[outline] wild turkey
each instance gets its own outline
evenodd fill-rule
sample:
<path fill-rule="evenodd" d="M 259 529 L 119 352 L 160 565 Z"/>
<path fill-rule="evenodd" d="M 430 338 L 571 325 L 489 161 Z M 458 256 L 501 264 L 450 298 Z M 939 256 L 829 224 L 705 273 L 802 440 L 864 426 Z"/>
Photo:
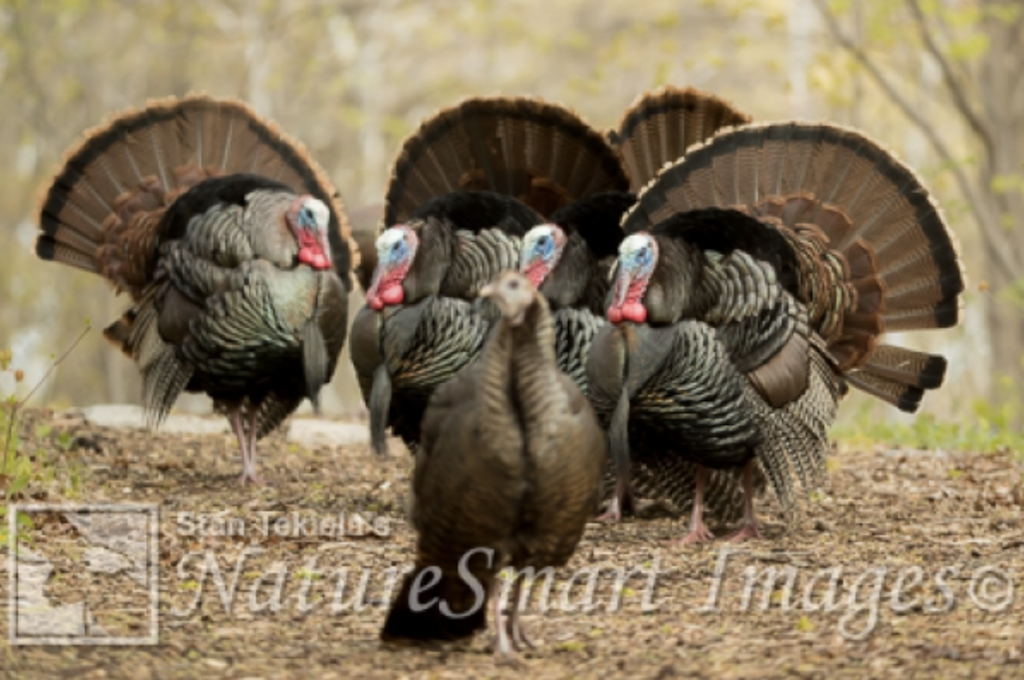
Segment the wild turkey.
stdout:
<path fill-rule="evenodd" d="M 584 391 L 588 390 L 585 365 L 594 336 L 603 324 L 610 270 L 624 235 L 619 223 L 636 198 L 634 193 L 622 192 L 603 194 L 567 207 L 548 224 L 533 228 L 524 238 L 521 268 L 546 295 L 555 312 L 560 367 L 575 378 Z M 607 134 L 622 158 L 631 191 L 638 191 L 651 180 L 664 165 L 681 157 L 688 147 L 712 137 L 720 128 L 749 122 L 749 117 L 718 97 L 696 89 L 666 86 L 641 94 L 624 113 L 616 130 Z M 708 504 L 715 516 L 728 520 L 743 491 L 737 477 L 729 472 L 715 472 L 709 485 Z M 663 495 L 663 481 L 641 465 L 634 468 L 634 486 L 643 497 Z M 613 494 L 608 510 L 600 519 L 614 521 L 633 507 L 632 499 L 627 495 L 622 509 L 617 502 L 620 494 Z M 682 463 L 675 477 L 696 471 L 691 463 Z"/>
<path fill-rule="evenodd" d="M 588 402 L 570 378 L 556 369 L 552 320 L 546 301 L 521 274 L 507 271 L 480 291 L 480 295 L 493 298 L 502 313 L 477 362 L 434 393 L 426 410 L 413 478 L 412 521 L 418 532 L 416 570 L 408 575 L 387 616 L 381 635 L 384 640 L 417 639 L 455 639 L 468 636 L 486 625 L 485 604 L 490 599 L 497 636 L 496 652 L 511 654 L 510 645 L 530 644 L 519 621 L 521 571 L 563 566 L 572 555 L 599 501 L 600 478 L 607 459 L 606 439 Z M 501 580 L 495 577 L 506 565 L 514 568 L 510 616 L 503 626 L 500 608 Z M 420 585 L 416 603 L 411 602 L 413 583 Z"/>
<path fill-rule="evenodd" d="M 384 224 L 390 226 L 377 239 L 378 262 L 367 295 L 367 306 L 360 310 L 353 325 L 350 355 L 370 412 L 372 448 L 384 452 L 386 426 L 414 448 L 426 402 L 433 390 L 477 358 L 497 311 L 476 301 L 478 290 L 501 271 L 519 268 L 521 238 L 530 228 L 552 218 L 599 212 L 601 203 L 629 184 L 614 152 L 600 134 L 568 109 L 533 98 L 471 98 L 426 120 L 402 146 L 387 193 Z M 624 203 L 604 225 L 622 235 L 618 224 L 625 207 Z M 582 361 L 574 374 L 583 380 Z"/>
<path fill-rule="evenodd" d="M 143 399 L 151 425 L 160 424 L 182 390 L 207 393 L 229 418 L 243 455 L 242 483 L 261 481 L 256 472 L 256 440 L 275 428 L 307 397 L 313 400 L 332 375 L 346 336 L 346 313 L 351 269 L 357 258 L 350 245 L 340 198 L 321 170 L 301 146 L 241 102 L 191 96 L 148 103 L 144 109 L 123 112 L 88 134 L 54 179 L 43 200 L 37 256 L 98 274 L 132 297 L 132 308 L 103 334 L 138 364 L 143 376 Z"/>
<path fill-rule="evenodd" d="M 779 123 L 747 126 L 721 133 L 665 170 L 641 194 L 622 225 L 629 235 L 622 243 L 608 318 L 612 323 L 594 341 L 588 371 L 595 407 L 610 418 L 610 447 L 622 489 L 628 480 L 630 456 L 669 479 L 681 459 L 712 468 L 743 466 L 746 495 L 743 527 L 735 538 L 757 535 L 751 489 L 752 459 L 758 459 L 784 508 L 792 508 L 795 476 L 806 489 L 821 480 L 828 432 L 847 382 L 908 412 L 917 410 L 925 390 L 941 386 L 947 364 L 943 357 L 878 343 L 883 332 L 956 326 L 964 283 L 954 238 L 918 178 L 892 155 L 858 132 L 827 124 Z M 703 470 L 698 476 L 689 541 L 710 537 L 702 522 Z"/>

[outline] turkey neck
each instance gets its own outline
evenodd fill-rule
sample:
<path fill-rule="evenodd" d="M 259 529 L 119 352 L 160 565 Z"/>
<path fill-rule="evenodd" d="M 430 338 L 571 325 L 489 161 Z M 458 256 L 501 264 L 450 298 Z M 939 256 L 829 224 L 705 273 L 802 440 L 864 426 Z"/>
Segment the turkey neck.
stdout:
<path fill-rule="evenodd" d="M 652 325 L 661 325 L 675 323 L 684 318 L 697 318 L 714 304 L 719 292 L 703 273 L 704 259 L 700 250 L 680 239 L 657 235 L 660 254 L 645 297 L 648 314 L 647 322 Z"/>
<path fill-rule="evenodd" d="M 482 412 L 479 422 L 485 440 L 501 442 L 506 440 L 510 429 L 519 430 L 519 424 L 516 417 L 516 402 L 513 392 L 512 371 L 513 333 L 506 320 L 502 317 L 496 325 L 490 339 L 483 349 L 480 360 L 481 372 L 482 398 L 480 408 Z"/>
<path fill-rule="evenodd" d="M 523 324 L 511 330 L 514 346 L 512 360 L 512 385 L 524 428 L 529 430 L 550 419 L 556 406 L 553 400 L 561 392 L 552 386 L 557 384 L 557 373 L 553 321 L 546 302 L 539 296 L 527 311 Z"/>

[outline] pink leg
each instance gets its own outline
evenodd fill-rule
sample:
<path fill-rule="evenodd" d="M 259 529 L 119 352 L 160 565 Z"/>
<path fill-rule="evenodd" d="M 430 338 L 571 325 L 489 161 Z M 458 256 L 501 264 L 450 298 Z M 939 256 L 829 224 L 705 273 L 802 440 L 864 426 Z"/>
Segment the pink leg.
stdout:
<path fill-rule="evenodd" d="M 528 648 L 536 648 L 536 645 L 530 640 L 522 626 L 520 618 L 521 608 L 520 596 L 521 592 L 521 586 L 524 577 L 517 575 L 511 594 L 512 598 L 511 603 L 512 608 L 510 617 L 508 619 L 508 634 L 510 637 L 514 648 L 519 651 Z"/>
<path fill-rule="evenodd" d="M 515 657 L 509 638 L 508 629 L 503 620 L 501 609 L 501 580 L 496 578 L 491 582 L 490 595 L 492 610 L 492 616 L 497 635 L 495 647 L 495 655 L 511 660 Z"/>
<path fill-rule="evenodd" d="M 242 423 L 240 406 L 230 409 L 228 417 L 234 433 L 238 441 L 242 455 L 242 473 L 238 479 L 238 484 L 245 485 L 250 464 L 249 455 L 249 443 Z"/>
<path fill-rule="evenodd" d="M 696 475 L 696 485 L 691 518 L 688 535 L 670 542 L 674 545 L 684 545 L 694 543 L 703 543 L 711 541 L 714 537 L 703 522 L 703 497 L 709 471 L 703 465 L 698 465 Z"/>
<path fill-rule="evenodd" d="M 757 525 L 754 510 L 754 503 L 753 476 L 755 459 L 752 459 L 745 464 L 743 472 L 744 496 L 744 515 L 740 529 L 725 539 L 730 542 L 740 542 L 750 539 L 759 539 L 763 538 Z"/>
<path fill-rule="evenodd" d="M 254 408 L 250 410 L 249 418 L 248 447 L 248 459 L 246 467 L 243 473 L 247 480 L 255 485 L 261 485 L 265 483 L 262 477 L 256 473 L 256 467 L 257 434 L 258 428 L 258 409 Z"/>
<path fill-rule="evenodd" d="M 625 513 L 631 513 L 635 512 L 635 503 L 631 488 L 628 482 L 618 480 L 614 494 L 606 512 L 597 517 L 597 521 L 605 523 L 615 523 L 619 522 Z"/>

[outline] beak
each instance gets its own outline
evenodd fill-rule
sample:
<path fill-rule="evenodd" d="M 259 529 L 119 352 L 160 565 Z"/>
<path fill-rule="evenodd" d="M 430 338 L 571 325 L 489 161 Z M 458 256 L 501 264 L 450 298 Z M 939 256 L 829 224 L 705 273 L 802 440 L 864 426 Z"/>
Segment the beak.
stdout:
<path fill-rule="evenodd" d="M 478 297 L 489 297 L 493 296 L 496 291 L 495 287 L 493 283 L 489 283 L 484 286 L 478 291 Z"/>

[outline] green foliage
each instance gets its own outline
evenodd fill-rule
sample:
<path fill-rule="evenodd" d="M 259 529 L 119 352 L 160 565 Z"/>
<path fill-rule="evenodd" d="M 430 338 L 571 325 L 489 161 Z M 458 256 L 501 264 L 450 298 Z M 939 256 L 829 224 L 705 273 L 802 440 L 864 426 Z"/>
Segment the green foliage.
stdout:
<path fill-rule="evenodd" d="M 853 446 L 867 446 L 883 444 L 923 449 L 990 453 L 1009 450 L 1024 456 L 1024 433 L 1013 425 L 1018 415 L 1014 404 L 1010 403 L 994 406 L 980 398 L 972 403 L 973 417 L 967 422 L 943 421 L 930 414 L 921 414 L 910 424 L 894 423 L 878 419 L 870 405 L 865 405 L 849 424 L 838 426 L 833 433 L 837 439 Z"/>
<path fill-rule="evenodd" d="M 17 430 L 17 410 L 19 403 L 16 396 L 12 394 L 3 398 L 3 402 L 0 406 L 0 434 L 3 438 L 3 454 L 0 460 L 0 490 L 3 494 L 4 502 L 0 509 L 0 545 L 6 545 L 9 538 L 9 523 L 8 513 L 10 505 L 25 489 L 33 478 L 34 469 L 31 459 L 21 451 L 20 440 Z M 0 355 L 0 374 L 6 373 L 13 376 L 16 384 L 21 382 L 23 375 L 21 371 L 11 368 L 13 357 L 11 350 L 1 350 Z M 31 526 L 31 520 L 26 516 L 19 516 L 17 522 L 19 526 Z"/>

